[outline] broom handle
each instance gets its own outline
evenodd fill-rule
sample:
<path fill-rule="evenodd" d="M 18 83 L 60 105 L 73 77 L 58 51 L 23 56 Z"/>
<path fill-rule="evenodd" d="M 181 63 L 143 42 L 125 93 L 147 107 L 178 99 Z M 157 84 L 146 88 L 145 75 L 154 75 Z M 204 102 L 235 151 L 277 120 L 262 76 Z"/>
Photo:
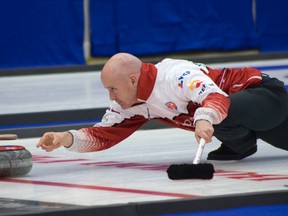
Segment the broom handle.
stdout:
<path fill-rule="evenodd" d="M 203 151 L 204 151 L 205 141 L 203 138 L 201 138 L 199 143 L 195 158 L 194 157 L 193 164 L 199 164 L 200 162 Z"/>

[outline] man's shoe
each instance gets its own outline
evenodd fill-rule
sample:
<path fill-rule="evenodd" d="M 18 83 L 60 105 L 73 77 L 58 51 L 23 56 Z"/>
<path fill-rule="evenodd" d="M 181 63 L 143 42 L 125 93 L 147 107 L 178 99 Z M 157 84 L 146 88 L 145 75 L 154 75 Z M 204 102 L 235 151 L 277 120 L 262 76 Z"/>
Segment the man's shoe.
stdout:
<path fill-rule="evenodd" d="M 245 158 L 253 154 L 257 151 L 257 145 L 253 146 L 252 148 L 247 151 L 243 153 L 236 153 L 234 152 L 230 149 L 224 145 L 221 145 L 218 149 L 213 151 L 209 153 L 207 159 L 210 160 L 219 160 L 223 161 L 230 160 L 240 160 Z"/>

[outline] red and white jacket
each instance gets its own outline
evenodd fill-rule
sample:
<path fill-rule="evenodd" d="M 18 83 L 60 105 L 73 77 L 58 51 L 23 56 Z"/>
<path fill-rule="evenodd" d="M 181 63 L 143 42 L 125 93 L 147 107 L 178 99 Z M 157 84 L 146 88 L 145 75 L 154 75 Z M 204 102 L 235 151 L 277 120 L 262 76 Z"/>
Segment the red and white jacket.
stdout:
<path fill-rule="evenodd" d="M 227 115 L 230 102 L 228 95 L 244 89 L 254 87 L 260 84 L 262 79 L 261 72 L 253 68 L 227 69 L 213 69 L 201 64 L 183 60 L 166 59 L 155 65 L 148 63 L 142 63 L 141 73 L 138 84 L 138 96 L 139 102 L 131 107 L 123 110 L 114 100 L 103 117 L 101 122 L 96 124 L 92 127 L 69 131 L 73 136 L 73 144 L 67 150 L 78 152 L 92 152 L 107 149 L 117 144 L 129 136 L 145 123 L 151 119 L 155 119 L 180 128 L 194 131 L 194 124 L 197 120 L 202 119 L 209 121 L 213 124 L 219 124 Z"/>

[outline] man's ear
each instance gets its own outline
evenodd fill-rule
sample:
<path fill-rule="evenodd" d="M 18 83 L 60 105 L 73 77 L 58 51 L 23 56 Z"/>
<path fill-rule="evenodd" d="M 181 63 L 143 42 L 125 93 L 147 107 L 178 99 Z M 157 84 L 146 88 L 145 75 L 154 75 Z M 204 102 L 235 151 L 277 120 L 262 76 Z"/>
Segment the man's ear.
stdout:
<path fill-rule="evenodd" d="M 134 74 L 130 74 L 129 78 L 132 85 L 135 86 L 137 83 L 137 76 Z"/>

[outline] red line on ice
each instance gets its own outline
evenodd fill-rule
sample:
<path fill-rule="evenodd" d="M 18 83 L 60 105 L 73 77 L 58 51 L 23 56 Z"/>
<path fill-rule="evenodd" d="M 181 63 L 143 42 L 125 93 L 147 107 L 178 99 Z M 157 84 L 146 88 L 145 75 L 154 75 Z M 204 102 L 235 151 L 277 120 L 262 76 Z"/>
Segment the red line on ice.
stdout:
<path fill-rule="evenodd" d="M 196 195 L 185 194 L 177 193 L 164 192 L 156 191 L 145 190 L 135 189 L 130 189 L 111 187 L 104 186 L 88 185 L 74 184 L 70 183 L 56 182 L 41 181 L 33 180 L 18 179 L 8 178 L 3 178 L 5 179 L 0 179 L 0 181 L 5 182 L 16 183 L 29 184 L 38 185 L 53 186 L 60 187 L 77 188 L 81 189 L 98 190 L 113 192 L 131 193 L 140 194 L 171 197 L 180 198 L 192 198 L 199 197 Z"/>

